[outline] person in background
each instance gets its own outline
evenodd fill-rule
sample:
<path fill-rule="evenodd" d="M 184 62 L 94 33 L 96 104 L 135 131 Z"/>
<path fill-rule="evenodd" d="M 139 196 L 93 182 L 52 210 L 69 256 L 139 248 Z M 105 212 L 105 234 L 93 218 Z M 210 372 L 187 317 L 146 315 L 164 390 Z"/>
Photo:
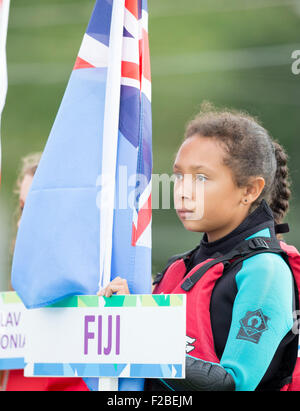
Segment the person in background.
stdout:
<path fill-rule="evenodd" d="M 10 370 L 0 371 L 0 391 L 89 391 L 89 390 L 84 382 L 81 378 L 36 378 L 24 377 L 23 370 Z M 16 220 L 16 232 L 19 227 L 27 196 L 31 187 L 33 180 L 36 171 L 41 157 L 41 153 L 37 152 L 28 155 L 22 159 L 22 165 L 16 183 L 15 193 L 18 197 L 18 208 L 15 216 Z M 12 244 L 12 253 L 13 251 L 15 242 L 15 238 Z M 11 291 L 13 291 L 11 284 L 10 286 Z"/>

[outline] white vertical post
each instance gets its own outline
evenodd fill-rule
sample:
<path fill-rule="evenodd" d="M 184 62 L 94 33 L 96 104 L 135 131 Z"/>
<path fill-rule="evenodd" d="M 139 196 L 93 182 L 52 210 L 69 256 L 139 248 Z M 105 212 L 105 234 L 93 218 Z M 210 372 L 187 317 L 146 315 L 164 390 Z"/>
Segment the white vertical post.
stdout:
<path fill-rule="evenodd" d="M 0 6 L 0 177 L 1 175 L 1 116 L 5 103 L 7 91 L 7 76 L 6 53 L 6 43 L 8 22 L 9 12 L 10 0 L 0 0 L 1 5 Z"/>
<path fill-rule="evenodd" d="M 103 288 L 110 282 L 111 276 L 111 266 L 112 244 L 113 224 L 115 193 L 115 186 L 116 166 L 118 142 L 120 98 L 121 74 L 122 46 L 125 0 L 113 0 L 109 48 L 109 60 L 107 77 L 103 137 L 102 176 L 102 187 L 100 201 L 100 211 L 101 215 L 100 232 L 100 272 L 99 287 Z M 108 391 L 114 391 L 118 390 L 118 378 L 100 378 L 98 389 Z"/>

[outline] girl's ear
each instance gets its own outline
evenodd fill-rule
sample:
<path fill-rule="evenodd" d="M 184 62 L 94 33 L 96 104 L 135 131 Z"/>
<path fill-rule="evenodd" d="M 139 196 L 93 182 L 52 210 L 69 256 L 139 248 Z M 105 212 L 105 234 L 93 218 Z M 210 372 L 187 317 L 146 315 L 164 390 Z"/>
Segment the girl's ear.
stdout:
<path fill-rule="evenodd" d="M 247 199 L 247 204 L 250 204 L 254 202 L 260 195 L 265 185 L 265 181 L 263 177 L 259 176 L 257 177 L 251 177 L 248 184 L 245 188 L 244 195 L 243 199 Z"/>

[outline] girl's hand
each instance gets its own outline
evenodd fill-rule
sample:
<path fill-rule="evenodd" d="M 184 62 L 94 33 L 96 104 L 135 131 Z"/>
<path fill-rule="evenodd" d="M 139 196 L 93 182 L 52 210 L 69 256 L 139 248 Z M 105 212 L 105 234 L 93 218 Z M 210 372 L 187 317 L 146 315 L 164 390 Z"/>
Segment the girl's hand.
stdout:
<path fill-rule="evenodd" d="M 117 277 L 109 283 L 104 289 L 98 291 L 97 295 L 101 296 L 110 297 L 111 295 L 115 293 L 118 295 L 130 294 L 127 282 L 127 280 L 119 277 Z"/>

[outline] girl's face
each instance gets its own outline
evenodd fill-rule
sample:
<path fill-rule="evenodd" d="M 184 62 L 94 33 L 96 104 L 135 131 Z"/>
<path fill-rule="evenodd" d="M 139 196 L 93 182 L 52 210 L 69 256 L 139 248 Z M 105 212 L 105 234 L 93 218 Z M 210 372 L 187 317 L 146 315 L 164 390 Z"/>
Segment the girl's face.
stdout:
<path fill-rule="evenodd" d="M 22 215 L 23 210 L 26 200 L 27 196 L 31 186 L 33 180 L 33 176 L 29 174 L 26 174 L 23 179 L 22 183 L 21 183 L 19 199 L 20 211 L 20 216 L 23 216 Z M 18 228 L 20 223 L 21 217 L 18 222 Z"/>
<path fill-rule="evenodd" d="M 225 151 L 221 144 L 213 137 L 204 137 L 196 135 L 185 140 L 179 149 L 174 164 L 173 169 L 175 177 L 174 188 L 174 202 L 177 213 L 184 226 L 187 230 L 207 233 L 209 241 L 213 241 L 226 235 L 239 225 L 247 215 L 249 207 L 246 207 L 242 201 L 245 196 L 245 188 L 239 188 L 235 185 L 230 168 L 223 164 L 223 159 L 225 155 Z"/>

